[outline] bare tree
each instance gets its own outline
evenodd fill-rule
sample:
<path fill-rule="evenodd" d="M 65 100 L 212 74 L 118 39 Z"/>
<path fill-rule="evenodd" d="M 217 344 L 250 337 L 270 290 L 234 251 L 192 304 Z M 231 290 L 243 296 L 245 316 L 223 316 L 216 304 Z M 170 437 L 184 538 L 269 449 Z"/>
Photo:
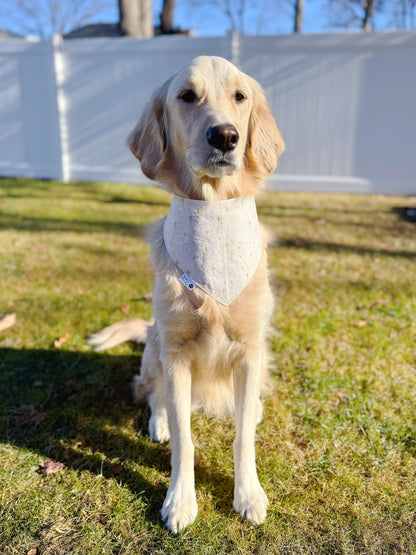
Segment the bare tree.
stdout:
<path fill-rule="evenodd" d="M 379 0 L 327 0 L 330 17 L 330 23 L 335 26 L 345 28 L 361 28 L 364 32 L 373 29 L 374 25 L 373 23 L 376 12 L 379 7 Z"/>
<path fill-rule="evenodd" d="M 256 13 L 258 10 L 255 0 L 188 0 L 187 3 L 189 8 L 193 13 L 197 13 L 200 18 L 205 17 L 221 19 L 227 23 L 228 30 L 235 31 L 241 33 L 245 33 L 245 18 L 248 6 L 253 6 L 251 17 L 256 17 Z"/>
<path fill-rule="evenodd" d="M 188 19 L 198 18 L 200 21 L 215 20 L 219 28 L 242 33 L 261 34 L 266 28 L 268 33 L 276 33 L 279 29 L 287 31 L 287 21 L 293 20 L 296 3 L 299 3 L 299 23 L 303 13 L 302 9 L 306 0 L 181 0 L 181 5 L 187 7 L 189 11 Z"/>
<path fill-rule="evenodd" d="M 303 17 L 304 6 L 305 0 L 295 0 L 295 18 L 294 31 L 295 33 L 299 33 L 302 31 Z"/>
<path fill-rule="evenodd" d="M 154 34 L 153 16 L 152 5 L 152 0 L 118 0 L 120 19 L 120 25 L 123 35 L 135 38 L 151 38 Z"/>
<path fill-rule="evenodd" d="M 211 0 L 208 2 L 204 2 L 205 4 L 209 3 L 215 9 L 221 13 L 223 17 L 227 19 L 229 25 L 229 29 L 237 32 L 244 33 L 244 17 L 248 2 L 248 0 Z"/>
<path fill-rule="evenodd" d="M 416 0 L 393 0 L 393 17 L 392 23 L 395 28 L 404 29 L 411 29 L 415 28 L 416 22 Z"/>
<path fill-rule="evenodd" d="M 160 15 L 161 29 L 161 34 L 170 34 L 174 32 L 173 26 L 173 22 L 174 12 L 176 1 L 174 0 L 164 0 L 163 7 L 162 11 Z"/>
<path fill-rule="evenodd" d="M 13 0 L 13 2 L 9 2 L 9 6 L 2 8 L 3 19 L 8 21 L 8 25 L 20 34 L 36 36 L 41 39 L 46 39 L 53 35 L 58 33 L 63 35 L 90 22 L 95 17 L 114 4 L 110 0 Z"/>
<path fill-rule="evenodd" d="M 247 5 L 247 0 L 224 0 L 219 2 L 222 7 L 222 9 L 225 14 L 231 25 L 231 30 L 241 32 L 239 33 L 244 33 L 244 18 L 245 12 Z"/>
<path fill-rule="evenodd" d="M 364 16 L 362 22 L 361 28 L 365 31 L 369 29 L 370 22 L 372 21 L 373 11 L 373 10 L 376 6 L 377 2 L 377 0 L 367 0 L 367 1 L 363 3 L 364 12 Z"/>

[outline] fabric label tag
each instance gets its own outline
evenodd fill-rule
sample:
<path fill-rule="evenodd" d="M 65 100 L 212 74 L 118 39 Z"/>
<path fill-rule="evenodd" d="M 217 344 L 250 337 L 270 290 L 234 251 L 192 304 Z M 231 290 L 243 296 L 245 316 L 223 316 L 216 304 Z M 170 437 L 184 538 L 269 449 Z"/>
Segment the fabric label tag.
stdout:
<path fill-rule="evenodd" d="M 185 272 L 179 279 L 184 286 L 190 291 L 192 291 L 196 286 L 196 284 Z"/>

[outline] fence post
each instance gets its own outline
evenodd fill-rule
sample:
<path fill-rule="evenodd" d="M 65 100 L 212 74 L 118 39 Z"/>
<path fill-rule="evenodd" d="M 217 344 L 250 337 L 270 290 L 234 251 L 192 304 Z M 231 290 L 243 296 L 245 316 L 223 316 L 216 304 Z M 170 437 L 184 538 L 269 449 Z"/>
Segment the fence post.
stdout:
<path fill-rule="evenodd" d="M 67 116 L 67 105 L 64 87 L 65 81 L 65 62 L 64 55 L 62 51 L 62 47 L 63 39 L 61 35 L 53 35 L 52 42 L 54 65 L 55 80 L 56 88 L 59 133 L 60 141 L 60 154 L 61 158 L 60 163 L 60 179 L 65 183 L 70 182 L 70 161 L 69 138 Z"/>
<path fill-rule="evenodd" d="M 235 31 L 228 31 L 227 36 L 229 43 L 229 58 L 232 63 L 238 66 L 240 61 L 240 34 Z"/>

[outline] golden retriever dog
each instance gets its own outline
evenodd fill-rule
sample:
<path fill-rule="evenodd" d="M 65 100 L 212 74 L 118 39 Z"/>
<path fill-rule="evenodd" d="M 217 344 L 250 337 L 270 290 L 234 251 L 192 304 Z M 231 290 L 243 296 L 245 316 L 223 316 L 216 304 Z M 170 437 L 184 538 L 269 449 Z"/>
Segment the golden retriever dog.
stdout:
<path fill-rule="evenodd" d="M 255 430 L 262 417 L 261 392 L 267 380 L 267 363 L 266 335 L 273 307 L 273 299 L 268 279 L 265 233 L 258 226 L 254 197 L 276 165 L 284 144 L 259 84 L 226 60 L 218 57 L 203 56 L 195 59 L 155 91 L 128 140 L 131 151 L 140 161 L 143 173 L 174 195 L 169 215 L 153 225 L 150 232 L 151 258 L 154 270 L 153 304 L 155 323 L 151 324 L 140 319 L 124 320 L 93 335 L 89 343 L 101 350 L 129 340 L 146 343 L 143 355 L 140 376 L 136 376 L 134 386 L 136 399 L 147 399 L 151 410 L 148 432 L 154 441 L 171 443 L 171 481 L 160 513 L 167 526 L 174 534 L 193 523 L 198 513 L 194 481 L 194 449 L 191 437 L 191 410 L 202 407 L 209 413 L 232 413 L 235 418 L 236 435 L 233 448 L 235 469 L 234 510 L 253 523 L 260 524 L 265 520 L 268 502 L 257 476 L 255 457 Z M 199 257 L 215 275 L 212 288 L 185 268 L 187 256 L 191 262 Z M 197 221 L 202 212 L 208 233 L 203 242 Z M 221 269 L 216 273 L 210 252 L 214 245 Z M 183 262 L 176 260 L 176 254 L 185 257 Z M 234 279 L 240 284 L 234 288 Z"/>

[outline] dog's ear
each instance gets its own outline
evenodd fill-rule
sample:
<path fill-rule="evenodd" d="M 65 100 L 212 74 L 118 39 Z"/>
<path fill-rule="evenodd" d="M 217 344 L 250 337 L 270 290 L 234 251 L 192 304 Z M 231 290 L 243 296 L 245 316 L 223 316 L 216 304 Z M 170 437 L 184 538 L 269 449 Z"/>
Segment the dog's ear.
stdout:
<path fill-rule="evenodd" d="M 253 92 L 253 105 L 250 117 L 248 135 L 246 154 L 249 169 L 267 175 L 271 173 L 276 167 L 278 156 L 285 150 L 285 143 L 277 127 L 276 123 L 267 103 L 264 92 L 260 85 L 254 79 L 248 78 Z"/>
<path fill-rule="evenodd" d="M 143 173 L 150 179 L 154 180 L 157 179 L 158 168 L 163 160 L 167 145 L 166 122 L 166 100 L 167 92 L 170 80 L 156 90 L 151 99 L 145 107 L 141 116 L 136 126 L 127 138 L 127 144 L 134 155 L 139 159 Z"/>

